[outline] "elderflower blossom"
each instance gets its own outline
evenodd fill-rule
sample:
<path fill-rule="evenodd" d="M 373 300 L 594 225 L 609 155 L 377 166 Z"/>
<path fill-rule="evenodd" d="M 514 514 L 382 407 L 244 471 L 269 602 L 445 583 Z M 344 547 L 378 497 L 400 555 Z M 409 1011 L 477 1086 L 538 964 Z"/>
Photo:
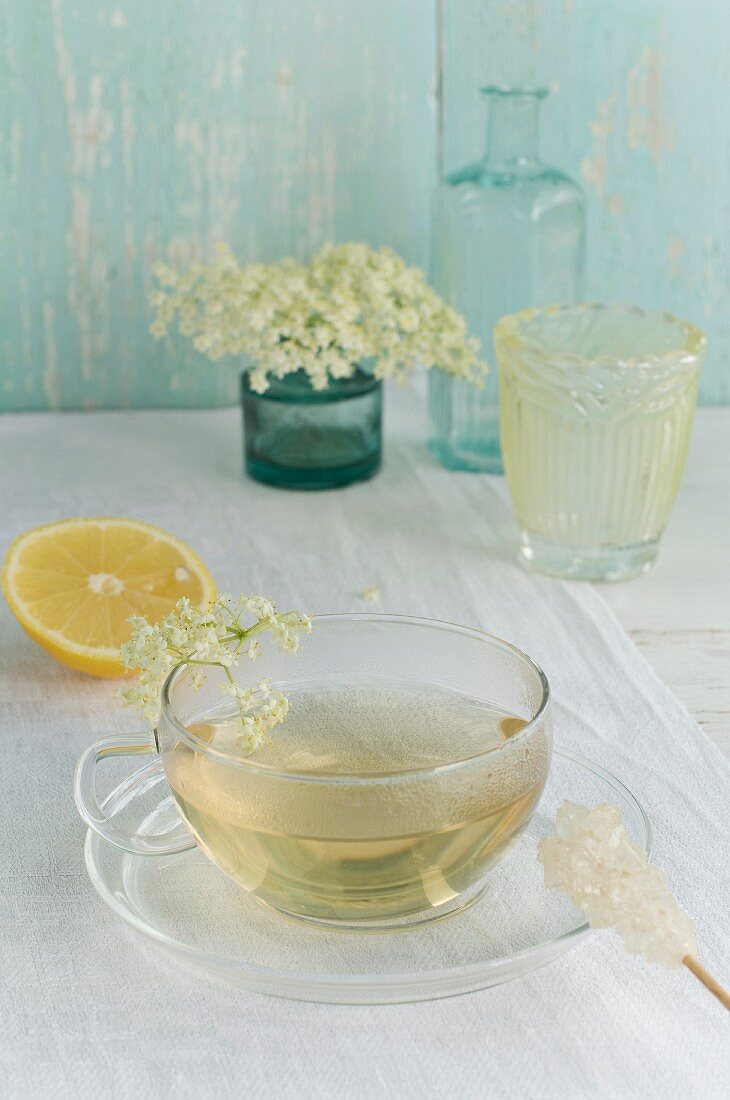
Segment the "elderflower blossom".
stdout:
<path fill-rule="evenodd" d="M 249 379 L 253 391 L 265 393 L 271 376 L 278 379 L 303 368 L 315 390 L 325 389 L 331 380 L 351 377 L 359 365 L 374 361 L 374 377 L 401 377 L 419 362 L 479 385 L 487 367 L 478 357 L 479 342 L 468 335 L 465 320 L 428 285 L 420 268 L 409 266 L 390 248 L 371 249 L 363 243 L 322 246 L 306 266 L 290 258 L 271 264 L 255 263 L 240 267 L 230 249 L 221 245 L 212 266 L 197 264 L 180 274 L 164 263 L 154 268 L 160 286 L 149 298 L 156 317 L 150 330 L 158 339 L 174 327 L 202 354 L 215 361 L 227 355 L 244 356 L 252 364 Z"/>
<path fill-rule="evenodd" d="M 602 804 L 592 809 L 565 801 L 559 808 L 556 817 L 557 836 L 544 838 L 539 843 L 538 859 L 543 863 L 546 885 L 563 891 L 586 916 L 591 926 L 612 928 L 621 935 L 629 952 L 670 968 L 678 968 L 685 957 L 696 953 L 692 921 L 681 909 L 671 892 L 661 869 L 650 864 L 643 849 L 632 840 L 622 823 L 620 810 L 616 806 Z"/>
<path fill-rule="evenodd" d="M 194 608 L 186 597 L 179 600 L 174 610 L 157 624 L 151 624 L 142 616 L 131 616 L 132 635 L 120 650 L 126 668 L 138 670 L 137 682 L 119 692 L 123 704 L 135 707 L 150 726 L 154 728 L 159 718 L 161 688 L 172 669 L 181 664 L 191 666 L 194 687 L 201 687 L 206 666 L 223 668 L 226 678 L 222 689 L 235 699 L 239 714 L 239 734 L 236 742 L 247 754 L 261 746 L 270 730 L 284 720 L 289 708 L 287 697 L 273 690 L 264 678 L 253 687 L 241 687 L 230 672 L 243 652 L 253 661 L 262 649 L 256 634 L 271 633 L 283 651 L 294 654 L 298 649 L 301 635 L 311 633 L 311 620 L 296 612 L 279 614 L 273 601 L 264 596 L 243 594 L 237 598 L 221 593 L 209 608 Z"/>
<path fill-rule="evenodd" d="M 366 602 L 378 602 L 381 598 L 381 591 L 378 585 L 369 585 L 362 589 L 360 593 L 360 598 Z"/>

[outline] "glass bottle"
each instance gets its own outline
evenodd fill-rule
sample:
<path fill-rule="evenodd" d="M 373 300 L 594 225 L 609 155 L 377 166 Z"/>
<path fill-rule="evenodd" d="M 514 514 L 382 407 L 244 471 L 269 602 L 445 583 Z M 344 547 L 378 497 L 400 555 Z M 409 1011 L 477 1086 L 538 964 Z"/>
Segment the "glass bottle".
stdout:
<path fill-rule="evenodd" d="M 430 450 L 444 466 L 454 469 L 502 473 L 499 434 L 497 369 L 493 354 L 492 331 L 501 316 L 532 306 L 573 303 L 580 299 L 585 237 L 585 198 L 581 187 L 565 174 L 540 162 L 538 154 L 538 112 L 547 89 L 512 86 L 492 86 L 481 89 L 488 106 L 487 144 L 483 159 L 447 176 L 437 190 L 434 207 L 431 267 L 431 283 L 466 318 L 471 332 L 479 338 L 491 369 L 482 390 L 433 370 L 429 376 Z"/>

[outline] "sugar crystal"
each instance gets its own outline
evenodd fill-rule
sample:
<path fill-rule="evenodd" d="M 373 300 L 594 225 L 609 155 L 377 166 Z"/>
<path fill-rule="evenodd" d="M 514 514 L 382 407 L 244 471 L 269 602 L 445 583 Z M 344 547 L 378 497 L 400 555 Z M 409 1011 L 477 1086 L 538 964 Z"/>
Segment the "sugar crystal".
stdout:
<path fill-rule="evenodd" d="M 576 907 L 582 910 L 591 926 L 611 928 L 621 935 L 629 952 L 670 968 L 678 968 L 686 955 L 696 955 L 692 921 L 680 908 L 668 886 L 663 871 L 649 862 L 643 849 L 632 840 L 622 822 L 620 809 L 610 804 L 602 804 L 592 809 L 565 801 L 559 808 L 556 817 L 556 836 L 543 838 L 539 844 L 538 857 L 543 864 L 545 885 L 564 891 Z"/>

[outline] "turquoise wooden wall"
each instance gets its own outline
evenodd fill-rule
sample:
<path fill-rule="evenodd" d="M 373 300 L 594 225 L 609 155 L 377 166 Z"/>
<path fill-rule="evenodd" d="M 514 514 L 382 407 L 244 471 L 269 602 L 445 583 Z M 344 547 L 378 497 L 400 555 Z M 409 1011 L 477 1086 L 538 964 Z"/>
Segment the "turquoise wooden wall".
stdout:
<path fill-rule="evenodd" d="M 720 0 L 697 0 L 693 5 L 659 0 L 214 0 L 0 0 L 0 409 L 223 404 L 236 400 L 236 365 L 212 365 L 178 342 L 155 343 L 148 335 L 149 262 L 163 256 L 184 263 L 226 238 L 244 258 L 305 254 L 324 238 L 390 243 L 415 262 L 427 261 L 430 192 L 438 172 L 475 156 L 482 144 L 483 110 L 475 88 L 484 81 L 545 81 L 556 93 L 544 108 L 543 148 L 546 157 L 582 178 L 589 195 L 589 296 L 670 308 L 704 324 L 712 342 L 702 390 L 705 402 L 730 401 L 730 250 L 726 222 L 730 145 L 725 134 L 730 104 L 727 51 L 730 11 Z"/>
<path fill-rule="evenodd" d="M 543 150 L 545 157 L 582 180 L 588 196 L 588 297 L 601 300 L 623 300 L 647 308 L 666 308 L 699 323 L 711 341 L 701 390 L 704 403 L 730 403 L 730 50 L 730 5 L 721 0 L 444 0 L 443 85 L 444 96 L 443 155 L 447 170 L 466 159 L 480 143 L 484 116 L 473 86 L 481 79 L 545 83 L 555 92 L 543 107 Z"/>

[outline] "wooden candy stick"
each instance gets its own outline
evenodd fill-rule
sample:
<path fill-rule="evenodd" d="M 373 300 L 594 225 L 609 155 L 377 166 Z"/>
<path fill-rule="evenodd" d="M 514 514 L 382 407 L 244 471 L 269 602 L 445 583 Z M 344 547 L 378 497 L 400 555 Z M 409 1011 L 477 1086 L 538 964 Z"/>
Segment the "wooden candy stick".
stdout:
<path fill-rule="evenodd" d="M 730 1011 L 730 995 L 710 973 L 701 965 L 697 959 L 690 955 L 685 955 L 682 960 L 682 964 L 707 988 L 728 1011 Z"/>

